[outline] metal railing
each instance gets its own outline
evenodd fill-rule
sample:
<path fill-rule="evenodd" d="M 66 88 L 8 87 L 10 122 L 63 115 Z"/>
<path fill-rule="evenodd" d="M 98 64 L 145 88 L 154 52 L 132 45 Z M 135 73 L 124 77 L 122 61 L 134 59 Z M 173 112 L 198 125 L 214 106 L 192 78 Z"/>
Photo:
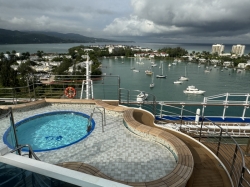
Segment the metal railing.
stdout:
<path fill-rule="evenodd" d="M 174 101 L 166 102 L 156 102 L 154 97 L 139 103 L 136 99 L 137 94 L 141 92 L 140 90 L 131 90 L 120 88 L 119 91 L 119 103 L 128 106 L 143 108 L 151 112 L 155 117 L 155 122 L 166 127 L 175 129 L 195 138 L 211 150 L 223 163 L 232 180 L 233 186 L 237 186 L 241 187 L 250 186 L 250 172 L 246 166 L 243 149 L 241 148 L 239 144 L 232 136 L 232 131 L 229 132 L 227 126 L 221 126 L 208 119 L 204 115 L 206 106 L 208 105 L 215 106 L 213 105 L 223 106 L 223 112 L 221 116 L 224 120 L 226 109 L 230 106 L 238 106 L 243 107 L 243 115 L 239 117 L 244 121 L 246 109 L 249 107 L 249 94 L 223 94 L 213 97 L 204 98 L 204 102 L 200 103 L 196 102 L 197 103 L 172 102 Z M 198 106 L 203 106 L 201 114 L 184 109 L 185 106 Z M 232 102 L 228 98 L 229 96 L 243 96 L 247 98 L 243 101 Z M 166 115 L 173 118 L 167 120 L 162 117 Z M 218 100 L 212 101 L 216 99 L 224 97 L 226 101 Z M 250 130 L 246 136 L 247 138 L 250 134 Z M 191 118 L 192 115 L 196 118 Z M 166 109 L 168 106 L 170 109 Z"/>
<path fill-rule="evenodd" d="M 223 163 L 232 180 L 234 186 L 243 187 L 250 186 L 250 174 L 245 162 L 245 155 L 241 147 L 235 138 L 231 136 L 229 132 L 221 126 L 211 121 L 203 116 L 191 111 L 183 109 L 183 107 L 179 107 L 165 104 L 161 102 L 161 105 L 157 107 L 157 118 L 156 123 L 160 125 L 180 131 L 188 135 L 193 137 L 210 149 Z M 179 117 L 176 119 L 165 119 L 164 116 L 169 115 Z M 188 116 L 197 116 L 196 121 Z M 181 111 L 182 113 L 180 116 L 180 112 L 175 111 Z M 185 115 L 182 114 L 185 113 Z"/>
<path fill-rule="evenodd" d="M 147 93 L 143 91 L 137 90 L 130 90 L 122 88 L 120 88 L 119 91 L 119 104 L 124 105 L 131 107 L 138 107 L 146 110 L 151 112 L 154 116 L 156 113 L 156 98 L 153 94 Z M 143 92 L 148 95 L 146 99 L 138 100 L 138 95 L 142 92 Z"/>
<path fill-rule="evenodd" d="M 88 132 L 90 128 L 91 130 L 91 123 L 93 115 L 93 114 L 98 113 L 100 113 L 102 116 L 102 132 L 104 132 L 104 126 L 106 126 L 106 117 L 105 108 L 103 107 L 94 107 L 94 108 L 88 120 L 88 124 L 87 126 Z M 94 111 L 97 109 L 98 109 L 98 111 Z"/>
<path fill-rule="evenodd" d="M 48 81 L 35 82 L 34 79 L 27 81 L 27 86 L 11 88 L 0 88 L 0 104 L 4 105 L 25 103 L 34 100 L 46 98 L 57 98 L 55 99 L 67 98 L 64 92 L 67 87 L 73 87 L 76 91 L 75 99 L 86 98 L 86 85 L 82 82 L 86 80 L 86 75 L 52 75 L 53 78 L 46 80 Z M 107 99 L 118 100 L 119 96 L 120 80 L 119 76 L 103 75 L 96 75 L 92 77 L 93 85 L 93 91 L 96 98 L 101 99 Z"/>

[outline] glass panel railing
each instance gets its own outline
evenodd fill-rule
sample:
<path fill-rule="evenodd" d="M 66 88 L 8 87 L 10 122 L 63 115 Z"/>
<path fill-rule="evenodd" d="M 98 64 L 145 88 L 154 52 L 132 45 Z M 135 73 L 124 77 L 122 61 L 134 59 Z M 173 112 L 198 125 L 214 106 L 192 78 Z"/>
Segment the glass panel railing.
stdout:
<path fill-rule="evenodd" d="M 60 187 L 64 186 L 71 187 L 77 187 L 77 185 L 72 184 L 59 180 L 52 178 L 39 174 L 32 172 L 16 167 L 7 164 L 1 163 L 0 164 L 0 187 L 21 187 L 19 186 L 26 187 L 34 186 L 37 187 Z"/>

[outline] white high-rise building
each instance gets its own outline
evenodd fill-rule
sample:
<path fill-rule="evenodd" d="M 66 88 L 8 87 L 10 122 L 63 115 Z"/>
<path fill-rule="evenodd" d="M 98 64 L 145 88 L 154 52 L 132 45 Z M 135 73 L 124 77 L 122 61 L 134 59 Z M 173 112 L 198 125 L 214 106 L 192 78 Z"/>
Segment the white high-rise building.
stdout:
<path fill-rule="evenodd" d="M 236 44 L 238 45 L 233 45 L 232 48 L 232 53 L 236 55 L 241 56 L 244 54 L 245 49 L 245 45 L 244 45 Z"/>
<path fill-rule="evenodd" d="M 224 45 L 220 44 L 216 44 L 212 45 L 212 54 L 217 53 L 219 54 L 217 55 L 219 55 L 223 54 L 221 53 L 224 52 Z"/>

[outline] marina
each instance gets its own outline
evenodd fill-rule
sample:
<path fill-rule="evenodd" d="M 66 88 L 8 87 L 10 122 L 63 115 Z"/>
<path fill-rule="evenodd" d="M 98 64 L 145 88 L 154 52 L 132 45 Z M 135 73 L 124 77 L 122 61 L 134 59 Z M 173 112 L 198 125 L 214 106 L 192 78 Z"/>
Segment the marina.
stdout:
<path fill-rule="evenodd" d="M 103 65 L 102 71 L 108 75 L 110 74 L 119 76 L 121 81 L 120 83 L 120 87 L 132 90 L 140 90 L 155 95 L 158 101 L 202 101 L 204 96 L 202 95 L 196 95 L 184 94 L 183 91 L 190 85 L 194 85 L 201 90 L 206 90 L 205 96 L 209 96 L 226 93 L 233 93 L 237 90 L 238 93 L 248 93 L 250 89 L 250 84 L 247 78 L 250 76 L 250 72 L 242 69 L 242 73 L 237 73 L 237 71 L 232 68 L 228 68 L 226 72 L 221 72 L 222 67 L 213 68 L 210 73 L 203 73 L 207 65 L 201 63 L 200 68 L 197 67 L 197 63 L 191 63 L 187 61 L 183 61 L 179 63 L 175 66 L 172 66 L 169 68 L 164 68 L 165 73 L 168 75 L 166 79 L 157 79 L 156 75 L 161 73 L 162 70 L 157 67 L 152 67 L 155 77 L 154 81 L 155 89 L 150 89 L 148 84 L 151 80 L 151 77 L 146 75 L 145 72 L 151 64 L 150 60 L 144 58 L 142 61 L 144 61 L 144 65 L 139 66 L 138 69 L 140 72 L 135 74 L 130 69 L 130 64 L 135 65 L 137 60 L 136 58 L 123 58 L 124 64 L 118 62 L 122 59 L 118 58 L 115 62 L 113 58 L 108 58 L 104 59 L 100 59 Z M 186 68 L 186 73 L 189 80 L 187 81 L 182 81 L 182 84 L 173 84 L 178 78 L 184 74 Z M 96 92 L 99 98 L 110 99 L 109 97 L 105 96 L 105 97 L 100 93 Z M 154 60 L 154 63 L 159 66 L 161 60 Z M 165 67 L 171 61 L 164 61 L 163 63 Z"/>

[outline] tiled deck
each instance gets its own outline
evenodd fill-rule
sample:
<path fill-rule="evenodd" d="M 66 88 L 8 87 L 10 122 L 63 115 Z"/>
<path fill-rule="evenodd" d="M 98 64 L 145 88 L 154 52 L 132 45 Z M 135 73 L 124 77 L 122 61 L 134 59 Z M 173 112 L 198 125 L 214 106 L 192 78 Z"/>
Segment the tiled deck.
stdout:
<path fill-rule="evenodd" d="M 115 179 L 130 182 L 141 182 L 152 181 L 164 176 L 173 170 L 176 164 L 174 157 L 166 148 L 159 144 L 143 139 L 127 130 L 124 126 L 122 120 L 122 114 L 111 112 L 107 112 L 106 115 L 107 124 L 104 128 L 105 132 L 102 134 L 101 114 L 94 114 L 93 118 L 96 123 L 95 129 L 89 137 L 71 146 L 57 150 L 39 153 L 36 154 L 42 161 L 54 164 L 65 162 L 80 162 L 88 164 L 96 168 L 106 175 Z M 83 105 L 75 104 L 53 104 L 41 108 L 25 111 L 21 109 L 19 112 L 13 111 L 15 122 L 33 115 L 52 111 L 67 110 L 83 112 L 88 115 L 92 112 L 94 105 L 87 104 Z M 2 136 L 5 131 L 9 126 L 9 119 L 7 118 L 1 120 L 0 135 Z"/>

